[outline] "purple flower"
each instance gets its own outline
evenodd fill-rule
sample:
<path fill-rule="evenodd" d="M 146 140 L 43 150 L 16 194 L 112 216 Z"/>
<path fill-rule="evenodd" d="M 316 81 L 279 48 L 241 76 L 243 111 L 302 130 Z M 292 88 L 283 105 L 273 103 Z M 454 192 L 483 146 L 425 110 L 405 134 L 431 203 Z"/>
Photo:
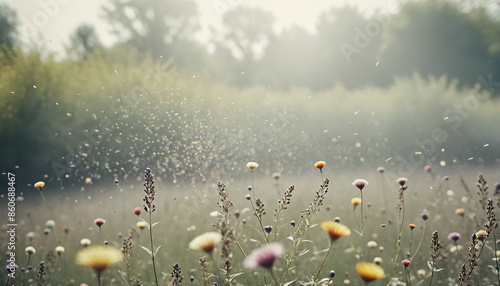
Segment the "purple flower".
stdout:
<path fill-rule="evenodd" d="M 383 167 L 378 167 L 377 170 L 379 173 L 384 173 L 386 169 Z"/>
<path fill-rule="evenodd" d="M 270 243 L 252 251 L 245 259 L 243 263 L 246 268 L 254 269 L 260 266 L 261 267 L 268 268 L 270 269 L 273 265 L 275 259 L 281 256 L 284 250 L 282 243 Z"/>
<path fill-rule="evenodd" d="M 6 268 L 6 270 L 10 273 L 14 273 L 19 267 L 18 265 L 13 262 L 11 262 L 7 264 L 5 268 Z"/>
<path fill-rule="evenodd" d="M 452 233 L 448 234 L 448 239 L 453 240 L 455 242 L 459 240 L 461 236 L 460 235 L 458 232 L 450 232 Z"/>

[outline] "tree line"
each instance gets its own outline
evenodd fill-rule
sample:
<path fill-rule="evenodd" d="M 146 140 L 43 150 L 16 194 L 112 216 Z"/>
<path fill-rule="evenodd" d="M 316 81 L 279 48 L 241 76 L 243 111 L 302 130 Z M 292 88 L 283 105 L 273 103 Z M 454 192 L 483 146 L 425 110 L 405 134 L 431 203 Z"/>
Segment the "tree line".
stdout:
<path fill-rule="evenodd" d="M 351 89 L 373 86 L 388 86 L 394 82 L 395 77 L 406 77 L 418 72 L 423 77 L 445 75 L 449 78 L 458 80 L 460 85 L 471 86 L 477 83 L 480 76 L 497 78 L 500 70 L 500 24 L 497 4 L 479 5 L 465 4 L 453 1 L 431 0 L 402 2 L 400 6 L 374 12 L 371 16 L 364 16 L 358 8 L 347 6 L 324 11 L 318 17 L 315 32 L 311 33 L 298 26 L 292 26 L 277 33 L 273 27 L 275 19 L 272 13 L 242 4 L 226 8 L 222 16 L 222 26 L 218 28 L 212 27 L 209 44 L 203 44 L 195 39 L 195 34 L 200 31 L 199 12 L 194 0 L 157 0 L 135 1 L 111 0 L 103 8 L 103 14 L 119 40 L 113 47 L 103 47 L 94 27 L 88 24 L 81 25 L 69 36 L 71 44 L 67 51 L 68 58 L 84 59 L 97 50 L 112 52 L 133 49 L 140 55 L 149 55 L 156 60 L 169 59 L 177 68 L 188 71 L 206 71 L 213 79 L 240 87 L 258 84 L 280 89 L 303 87 L 314 90 L 325 90 L 339 84 Z M 0 21 L 3 28 L 0 32 L 0 42 L 11 48 L 16 44 L 15 32 L 17 23 L 14 11 L 4 4 L 0 13 Z"/>

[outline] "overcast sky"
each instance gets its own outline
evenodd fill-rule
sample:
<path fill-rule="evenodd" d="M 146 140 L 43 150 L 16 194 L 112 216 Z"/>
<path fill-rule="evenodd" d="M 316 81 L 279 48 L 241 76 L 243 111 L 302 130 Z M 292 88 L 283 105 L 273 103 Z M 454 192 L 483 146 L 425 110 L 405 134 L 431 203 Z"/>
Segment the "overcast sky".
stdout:
<path fill-rule="evenodd" d="M 51 51 L 62 51 L 64 45 L 68 45 L 69 35 L 79 25 L 85 23 L 94 25 L 102 42 L 107 45 L 112 44 L 114 40 L 110 32 L 110 26 L 101 18 L 102 12 L 101 6 L 107 2 L 102 0 L 0 0 L 0 3 L 6 3 L 17 10 L 20 21 L 21 38 L 27 43 L 35 35 L 41 35 L 39 41 L 43 42 L 46 48 Z M 240 5 L 251 6 L 257 6 L 271 12 L 275 15 L 277 29 L 295 24 L 313 32 L 318 14 L 331 7 L 344 5 L 347 3 L 358 6 L 361 11 L 368 14 L 376 9 L 389 11 L 397 0 L 340 0 L 336 1 L 330 0 L 197 0 L 200 14 L 200 21 L 204 30 L 208 30 L 209 25 L 216 26 L 220 25 L 223 10 Z M 199 37 L 204 39 L 208 33 L 202 33 Z"/>

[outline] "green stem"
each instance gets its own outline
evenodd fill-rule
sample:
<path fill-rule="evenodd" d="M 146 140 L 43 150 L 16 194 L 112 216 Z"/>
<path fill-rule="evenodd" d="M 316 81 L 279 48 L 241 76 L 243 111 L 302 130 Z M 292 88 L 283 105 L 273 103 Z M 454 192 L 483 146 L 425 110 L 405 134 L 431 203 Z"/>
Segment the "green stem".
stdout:
<path fill-rule="evenodd" d="M 152 261 L 154 273 L 155 278 L 155 282 L 157 286 L 159 285 L 156 271 L 155 260 L 155 250 L 153 245 L 152 230 L 152 212 L 149 208 L 149 227 L 150 235 L 151 253 Z"/>
<path fill-rule="evenodd" d="M 364 257 L 365 251 L 365 247 L 364 228 L 364 220 L 363 207 L 364 203 L 362 190 L 360 189 L 361 202 L 360 206 L 361 216 L 361 236 L 362 244 L 361 261 L 362 261 Z"/>
<path fill-rule="evenodd" d="M 424 224 L 423 226 L 421 238 L 418 247 L 417 245 L 417 250 L 416 248 L 415 252 L 411 258 L 411 260 L 413 260 L 418 252 L 423 240 L 425 232 L 425 222 L 424 220 Z"/>
<path fill-rule="evenodd" d="M 317 272 L 316 275 L 313 280 L 314 282 L 315 283 L 321 272 L 321 271 L 323 268 L 327 258 L 330 252 L 333 247 L 333 240 L 331 240 L 329 248 L 321 263 L 320 267 Z"/>

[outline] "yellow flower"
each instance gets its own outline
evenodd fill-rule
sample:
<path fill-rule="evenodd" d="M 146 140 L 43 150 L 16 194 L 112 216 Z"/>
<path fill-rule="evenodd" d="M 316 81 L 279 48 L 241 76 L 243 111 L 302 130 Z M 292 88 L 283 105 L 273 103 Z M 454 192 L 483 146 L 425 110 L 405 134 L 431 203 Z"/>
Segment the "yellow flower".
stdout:
<path fill-rule="evenodd" d="M 325 233 L 329 235 L 332 241 L 336 240 L 344 236 L 349 236 L 351 233 L 350 229 L 346 226 L 340 223 L 333 221 L 326 221 L 321 223 L 321 227 L 325 232 Z"/>
<path fill-rule="evenodd" d="M 382 267 L 374 263 L 364 262 L 360 262 L 356 264 L 356 269 L 359 275 L 365 282 L 369 282 L 384 278 L 386 276 Z"/>
<path fill-rule="evenodd" d="M 314 165 L 314 167 L 318 168 L 321 171 L 324 166 L 325 166 L 326 162 L 324 161 L 317 161 Z"/>
<path fill-rule="evenodd" d="M 90 246 L 83 249 L 79 251 L 76 255 L 76 263 L 82 265 L 86 265 L 90 267 L 99 274 L 101 272 L 109 266 L 122 260 L 122 252 L 117 248 L 110 246 L 100 245 L 95 246 Z"/>
<path fill-rule="evenodd" d="M 253 171 L 255 169 L 259 166 L 259 164 L 255 162 L 249 162 L 246 164 L 247 168 L 248 168 Z"/>
<path fill-rule="evenodd" d="M 207 232 L 205 233 L 200 235 L 194 238 L 189 244 L 189 248 L 195 250 L 202 250 L 208 253 L 212 252 L 216 244 L 220 242 L 222 238 L 220 233 L 216 232 Z"/>
<path fill-rule="evenodd" d="M 42 181 L 38 181 L 40 182 L 36 182 L 34 185 L 35 188 L 42 189 L 45 185 L 46 184 Z"/>
<path fill-rule="evenodd" d="M 351 202 L 354 207 L 359 206 L 357 205 L 361 204 L 361 199 L 362 198 L 356 197 L 352 199 Z"/>
<path fill-rule="evenodd" d="M 481 230 L 477 232 L 476 233 L 477 240 L 478 238 L 481 242 L 482 241 L 486 238 L 487 234 L 488 233 L 484 230 Z"/>
<path fill-rule="evenodd" d="M 465 209 L 463 208 L 459 208 L 455 210 L 455 214 L 463 217 L 465 213 Z"/>
<path fill-rule="evenodd" d="M 138 228 L 142 230 L 143 229 L 147 226 L 147 223 L 143 221 L 138 221 L 136 225 Z"/>

